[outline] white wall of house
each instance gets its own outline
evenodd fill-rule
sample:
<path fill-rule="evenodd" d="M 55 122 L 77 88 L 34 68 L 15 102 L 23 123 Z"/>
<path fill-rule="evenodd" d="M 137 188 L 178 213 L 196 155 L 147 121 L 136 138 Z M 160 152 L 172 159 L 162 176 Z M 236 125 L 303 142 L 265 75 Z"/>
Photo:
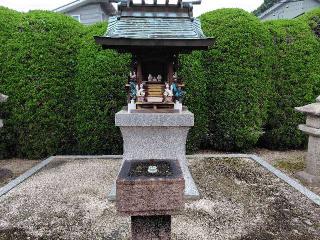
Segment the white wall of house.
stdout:
<path fill-rule="evenodd" d="M 315 8 L 320 7 L 320 1 L 316 0 L 304 0 L 300 1 L 289 1 L 285 3 L 271 11 L 267 10 L 266 12 L 269 12 L 266 14 L 262 13 L 260 16 L 261 21 L 262 20 L 266 20 L 285 19 L 292 19 L 297 17 Z"/>
<path fill-rule="evenodd" d="M 106 14 L 104 12 L 100 3 L 91 3 L 93 4 L 84 5 L 70 11 L 65 12 L 64 14 L 74 17 L 75 19 L 79 19 L 80 22 L 86 25 L 88 25 L 103 21 L 105 21 L 107 18 Z"/>

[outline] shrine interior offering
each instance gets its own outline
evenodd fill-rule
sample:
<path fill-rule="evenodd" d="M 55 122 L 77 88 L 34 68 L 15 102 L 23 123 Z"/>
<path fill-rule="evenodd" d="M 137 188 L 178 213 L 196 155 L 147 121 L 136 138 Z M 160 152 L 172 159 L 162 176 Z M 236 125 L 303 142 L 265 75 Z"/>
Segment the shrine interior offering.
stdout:
<path fill-rule="evenodd" d="M 126 85 L 128 96 L 128 111 L 133 112 L 162 112 L 173 113 L 182 111 L 182 101 L 186 93 L 184 89 L 185 85 L 182 78 L 177 73 L 179 68 L 178 53 L 189 53 L 194 50 L 207 50 L 212 43 L 212 39 L 206 38 L 202 31 L 200 21 L 193 17 L 193 8 L 192 1 L 178 1 L 174 4 L 170 4 L 168 0 L 163 4 L 158 4 L 156 0 L 152 4 L 148 4 L 144 1 L 138 4 L 131 1 L 121 1 L 118 6 L 119 11 L 118 15 L 110 18 L 107 33 L 101 37 L 95 37 L 97 43 L 102 45 L 106 49 L 115 49 L 121 53 L 127 52 L 132 54 L 131 72 L 128 75 L 128 81 Z M 195 1 L 198 3 L 202 1 Z"/>

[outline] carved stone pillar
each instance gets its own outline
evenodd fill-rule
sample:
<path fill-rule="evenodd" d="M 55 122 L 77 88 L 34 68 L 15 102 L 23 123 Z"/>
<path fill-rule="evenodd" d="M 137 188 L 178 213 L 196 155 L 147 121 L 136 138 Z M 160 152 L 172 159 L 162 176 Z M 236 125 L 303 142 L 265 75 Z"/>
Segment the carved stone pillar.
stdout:
<path fill-rule="evenodd" d="M 319 96 L 316 103 L 311 104 L 301 107 L 297 107 L 296 110 L 303 113 L 307 115 L 307 119 L 306 124 L 299 125 L 299 129 L 305 133 L 309 135 L 308 151 L 307 155 L 306 168 L 303 172 L 299 172 L 297 175 L 300 179 L 310 184 L 320 185 L 320 96 Z"/>

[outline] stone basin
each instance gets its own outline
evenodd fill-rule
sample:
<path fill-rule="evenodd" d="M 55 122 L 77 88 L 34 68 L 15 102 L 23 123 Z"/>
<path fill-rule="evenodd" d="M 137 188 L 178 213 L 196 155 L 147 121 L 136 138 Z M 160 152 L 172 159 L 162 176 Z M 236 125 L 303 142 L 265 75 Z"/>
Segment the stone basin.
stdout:
<path fill-rule="evenodd" d="M 136 160 L 132 161 L 125 161 L 123 164 L 116 182 L 117 194 L 116 204 L 118 213 L 123 216 L 149 216 L 172 215 L 178 214 L 184 207 L 184 196 L 185 182 L 179 161 L 175 160 Z M 157 166 L 159 172 L 155 173 L 148 173 L 148 166 Z"/>

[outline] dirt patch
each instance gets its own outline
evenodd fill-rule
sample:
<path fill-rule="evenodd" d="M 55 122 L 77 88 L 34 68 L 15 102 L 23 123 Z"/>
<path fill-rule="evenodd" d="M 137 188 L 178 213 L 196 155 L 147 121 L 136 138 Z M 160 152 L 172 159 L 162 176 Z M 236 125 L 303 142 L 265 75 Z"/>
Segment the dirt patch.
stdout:
<path fill-rule="evenodd" d="M 197 183 L 202 195 L 202 200 L 187 205 L 186 217 L 184 221 L 188 222 L 191 218 L 204 233 L 203 238 L 201 238 L 201 234 L 193 234 L 195 238 L 205 239 L 235 239 L 239 240 L 256 239 L 265 239 L 298 240 L 320 239 L 320 230 L 317 224 L 320 220 L 320 207 L 314 204 L 283 182 L 252 161 L 244 159 L 206 159 L 201 162 L 191 161 L 191 167 L 194 178 Z M 187 225 L 192 223 L 184 223 L 181 225 Z M 185 239 L 193 239 L 191 238 L 185 237 Z M 194 230 L 190 227 L 190 231 Z"/>
<path fill-rule="evenodd" d="M 275 162 L 274 165 L 277 168 L 287 173 L 294 174 L 305 169 L 306 166 L 305 161 L 305 157 L 296 157 L 294 158 L 280 159 Z"/>
<path fill-rule="evenodd" d="M 296 161 L 303 160 L 306 154 L 306 150 L 296 150 L 280 151 L 276 151 L 264 149 L 256 149 L 252 152 L 257 155 L 258 155 L 262 158 L 268 162 L 273 165 L 280 161 L 292 161 L 290 160 Z"/>
<path fill-rule="evenodd" d="M 272 151 L 264 149 L 258 149 L 257 152 L 260 156 L 275 167 L 282 171 L 297 181 L 304 185 L 312 191 L 319 195 L 320 195 L 320 185 L 319 187 L 306 184 L 305 182 L 301 182 L 296 176 L 297 173 L 304 170 L 306 166 L 306 156 L 307 152 L 305 151 L 300 150 L 282 151 Z"/>
<path fill-rule="evenodd" d="M 312 186 L 300 181 L 296 176 L 296 172 L 297 173 L 305 168 L 305 159 L 307 152 L 306 150 L 297 150 L 277 151 L 257 148 L 246 154 L 253 154 L 257 155 L 292 178 L 299 182 L 320 196 L 320 186 L 318 187 Z M 227 154 L 224 152 L 219 152 L 208 150 L 203 150 L 199 153 L 208 154 Z"/>
<path fill-rule="evenodd" d="M 19 176 L 40 162 L 39 160 L 35 160 L 15 159 L 12 159 L 8 160 L 0 160 L 0 187 L 4 186 L 12 180 Z"/>
<path fill-rule="evenodd" d="M 12 171 L 8 169 L 4 168 L 0 168 L 0 185 L 4 185 L 8 180 L 8 179 L 12 179 L 14 175 Z"/>

